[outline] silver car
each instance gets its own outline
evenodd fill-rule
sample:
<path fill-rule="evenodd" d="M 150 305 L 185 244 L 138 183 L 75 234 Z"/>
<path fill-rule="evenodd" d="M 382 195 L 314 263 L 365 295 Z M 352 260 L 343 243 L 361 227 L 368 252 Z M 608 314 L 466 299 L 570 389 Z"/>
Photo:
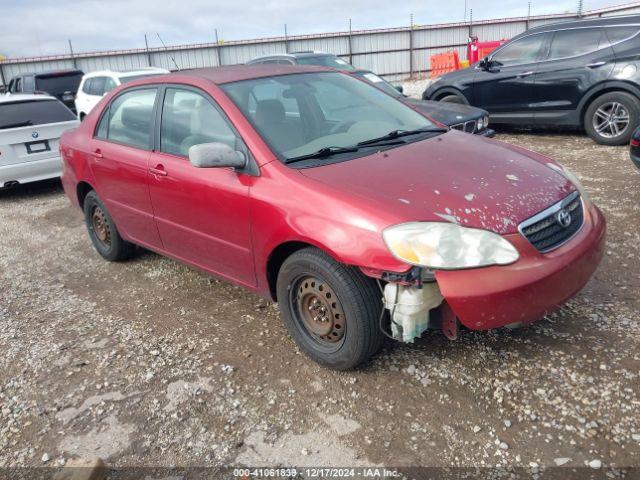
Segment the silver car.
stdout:
<path fill-rule="evenodd" d="M 74 114 L 56 98 L 46 95 L 23 94 L 25 95 L 0 95 L 0 189 L 19 184 L 60 177 L 62 169 L 62 165 L 59 150 L 59 139 L 63 132 L 76 127 L 79 123 Z"/>

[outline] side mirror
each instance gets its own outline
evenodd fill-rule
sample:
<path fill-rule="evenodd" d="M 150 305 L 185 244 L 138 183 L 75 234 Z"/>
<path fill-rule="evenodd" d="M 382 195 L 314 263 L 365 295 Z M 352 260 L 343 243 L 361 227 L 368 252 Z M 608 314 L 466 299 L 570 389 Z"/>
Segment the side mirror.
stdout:
<path fill-rule="evenodd" d="M 223 143 L 217 142 L 194 145 L 189 148 L 188 154 L 190 162 L 194 167 L 201 168 L 211 168 L 230 167 L 238 169 L 242 169 L 246 166 L 247 160 L 243 153 L 235 150 Z"/>
<path fill-rule="evenodd" d="M 491 69 L 492 65 L 492 62 L 489 56 L 487 56 L 483 58 L 479 63 L 480 68 L 487 70 Z"/>
<path fill-rule="evenodd" d="M 403 90 L 403 85 L 399 85 L 395 86 L 395 88 L 398 92 L 403 93 L 404 89 Z"/>

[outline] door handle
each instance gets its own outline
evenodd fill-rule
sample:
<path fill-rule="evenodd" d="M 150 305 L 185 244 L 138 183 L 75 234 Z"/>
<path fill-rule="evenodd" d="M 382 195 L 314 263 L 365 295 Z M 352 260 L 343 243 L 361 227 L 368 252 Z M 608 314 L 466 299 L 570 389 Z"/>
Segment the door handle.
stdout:
<path fill-rule="evenodd" d="M 149 168 L 149 172 L 154 175 L 161 176 L 167 176 L 167 171 L 165 170 L 163 165 L 159 164 L 153 168 Z"/>
<path fill-rule="evenodd" d="M 100 148 L 93 150 L 92 154 L 94 157 L 99 159 L 103 158 L 103 155 Z"/>
<path fill-rule="evenodd" d="M 608 62 L 602 61 L 598 62 L 591 63 L 586 65 L 587 68 L 597 68 L 605 65 Z"/>
<path fill-rule="evenodd" d="M 533 71 L 525 71 L 527 72 L 523 72 L 517 75 L 519 76 L 517 77 L 521 78 L 529 76 L 533 74 L 535 72 Z"/>

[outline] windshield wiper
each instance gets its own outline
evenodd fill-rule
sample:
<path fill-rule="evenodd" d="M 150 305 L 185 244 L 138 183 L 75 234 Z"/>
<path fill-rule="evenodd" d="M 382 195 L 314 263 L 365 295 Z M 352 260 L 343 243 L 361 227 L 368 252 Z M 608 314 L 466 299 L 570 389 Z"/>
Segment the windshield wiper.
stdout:
<path fill-rule="evenodd" d="M 288 164 L 308 159 L 329 157 L 336 154 L 356 152 L 360 148 L 353 146 L 355 147 L 341 147 L 331 146 L 322 148 L 317 151 L 312 153 L 285 159 L 283 163 Z"/>
<path fill-rule="evenodd" d="M 449 130 L 448 129 L 439 127 L 428 127 L 424 128 L 410 130 L 394 130 L 383 136 L 359 142 L 357 145 L 362 146 L 374 144 L 407 136 L 419 134 L 424 133 L 443 133 Z"/>
<path fill-rule="evenodd" d="M 8 124 L 2 125 L 1 124 L 0 129 L 4 129 L 15 128 L 24 127 L 33 125 L 33 121 L 27 120 L 29 121 L 20 122 L 12 124 Z"/>

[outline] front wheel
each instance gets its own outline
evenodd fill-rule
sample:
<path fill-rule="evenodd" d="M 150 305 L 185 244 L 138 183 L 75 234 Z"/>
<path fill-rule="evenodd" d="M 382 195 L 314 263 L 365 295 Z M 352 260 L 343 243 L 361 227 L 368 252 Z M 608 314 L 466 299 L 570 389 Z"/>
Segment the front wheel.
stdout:
<path fill-rule="evenodd" d="M 377 324 L 382 307 L 380 293 L 373 281 L 354 268 L 340 264 L 318 249 L 310 247 L 295 252 L 283 264 L 278 275 L 277 294 L 285 325 L 294 340 L 303 351 L 316 362 L 331 369 L 344 370 L 353 368 L 369 359 L 381 346 L 383 336 Z"/>
<path fill-rule="evenodd" d="M 459 95 L 455 94 L 448 94 L 439 99 L 439 101 L 444 102 L 460 104 L 468 104 L 468 103 L 465 98 Z"/>
<path fill-rule="evenodd" d="M 585 113 L 584 122 L 585 129 L 590 137 L 599 144 L 612 146 L 619 145 L 627 145 L 630 141 L 632 133 L 640 118 L 640 102 L 633 95 L 623 92 L 611 92 L 598 97 L 590 104 Z"/>

